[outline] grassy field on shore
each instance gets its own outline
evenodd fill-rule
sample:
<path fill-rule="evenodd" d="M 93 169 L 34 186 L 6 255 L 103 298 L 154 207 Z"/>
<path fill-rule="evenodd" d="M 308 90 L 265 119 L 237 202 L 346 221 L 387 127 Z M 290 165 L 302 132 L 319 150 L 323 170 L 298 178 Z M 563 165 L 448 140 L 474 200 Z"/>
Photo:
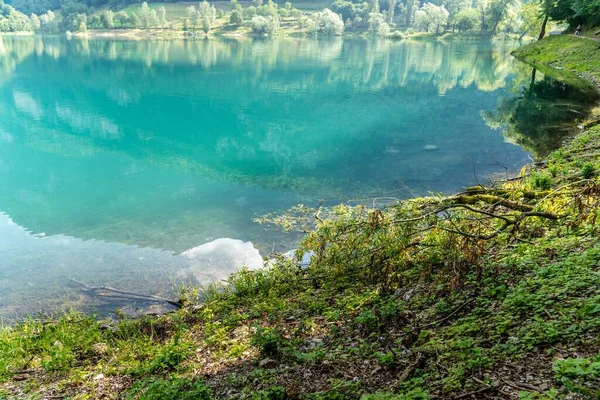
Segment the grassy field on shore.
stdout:
<path fill-rule="evenodd" d="M 241 271 L 222 286 L 191 288 L 181 293 L 182 309 L 172 314 L 131 319 L 121 315 L 119 321 L 101 321 L 72 311 L 46 320 L 30 319 L 0 331 L 0 399 L 62 398 L 81 399 L 201 399 L 224 398 L 267 399 L 461 399 L 470 398 L 587 399 L 600 398 L 600 128 L 597 109 L 592 120 L 580 121 L 580 132 L 571 142 L 550 155 L 546 161 L 524 167 L 518 178 L 474 187 L 453 196 L 410 199 L 384 209 L 340 206 L 330 209 L 311 209 L 301 206 L 258 221 L 309 231 L 297 254 L 312 252 L 311 264 L 305 268 L 282 256 L 261 271 Z M 595 41 L 566 36 L 552 37 L 519 50 L 517 56 L 533 64 L 578 72 L 589 79 L 599 76 Z"/>
<path fill-rule="evenodd" d="M 596 85 L 600 85 L 600 42 L 594 38 L 580 37 L 569 35 L 556 35 L 547 37 L 543 40 L 524 47 L 515 52 L 515 56 L 524 61 L 539 66 L 553 69 L 560 73 L 569 72 L 580 76 L 595 83 Z"/>

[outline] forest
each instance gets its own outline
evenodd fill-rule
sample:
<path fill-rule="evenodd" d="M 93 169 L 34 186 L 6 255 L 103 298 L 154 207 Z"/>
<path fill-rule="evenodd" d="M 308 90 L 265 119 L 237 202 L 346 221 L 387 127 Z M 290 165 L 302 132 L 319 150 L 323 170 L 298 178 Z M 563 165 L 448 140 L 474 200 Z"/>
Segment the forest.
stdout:
<path fill-rule="evenodd" d="M 85 1 L 65 0 L 10 0 L 0 5 L 0 32 L 14 32 L 31 31 L 43 33 L 74 32 L 85 32 L 89 29 L 143 29 L 180 30 L 192 32 L 200 30 L 207 34 L 244 27 L 256 34 L 273 36 L 291 27 L 304 33 L 325 36 L 340 35 L 344 32 L 389 37 L 399 39 L 412 34 L 422 32 L 437 36 L 448 33 L 488 36 L 509 35 L 520 39 L 526 36 L 537 38 L 545 35 L 548 21 L 565 25 L 562 29 L 582 25 L 591 27 L 600 24 L 600 4 L 595 0 L 434 0 L 430 2 L 415 0 L 379 0 L 365 1 L 335 0 L 326 8 L 320 11 L 297 9 L 289 2 L 280 4 L 271 0 L 265 3 L 261 0 L 256 0 L 242 4 L 236 0 L 232 0 L 229 7 L 216 7 L 206 0 L 196 6 L 164 3 L 158 5 L 117 0 L 89 0 Z"/>

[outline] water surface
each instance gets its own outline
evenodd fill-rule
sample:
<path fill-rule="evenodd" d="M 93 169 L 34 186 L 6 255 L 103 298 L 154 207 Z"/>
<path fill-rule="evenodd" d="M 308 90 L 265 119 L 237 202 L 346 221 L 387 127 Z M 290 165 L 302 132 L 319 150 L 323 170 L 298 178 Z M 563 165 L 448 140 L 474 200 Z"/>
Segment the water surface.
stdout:
<path fill-rule="evenodd" d="M 386 196 L 402 198 L 434 192 L 448 193 L 478 182 L 486 182 L 519 169 L 528 159 L 527 151 L 505 140 L 500 129 L 509 123 L 492 113 L 517 93 L 532 71 L 509 57 L 515 42 L 405 42 L 354 40 L 319 41 L 294 39 L 275 41 L 227 40 L 187 41 L 122 41 L 0 36 L 0 317 L 9 318 L 22 312 L 66 303 L 84 307 L 90 304 L 69 279 L 170 296 L 180 281 L 220 279 L 245 263 L 253 267 L 260 264 L 260 253 L 289 250 L 298 238 L 251 223 L 254 217 L 302 203 L 313 205 L 324 199 L 327 204 Z"/>

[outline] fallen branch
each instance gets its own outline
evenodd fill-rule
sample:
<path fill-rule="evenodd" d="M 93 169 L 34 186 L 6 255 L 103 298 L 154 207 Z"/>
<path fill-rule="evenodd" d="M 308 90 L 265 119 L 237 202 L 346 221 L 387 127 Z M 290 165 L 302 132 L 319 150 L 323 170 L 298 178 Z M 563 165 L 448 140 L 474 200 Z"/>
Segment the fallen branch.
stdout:
<path fill-rule="evenodd" d="M 487 194 L 475 194 L 471 195 L 460 195 L 449 198 L 449 200 L 453 200 L 454 204 L 472 205 L 479 203 L 484 203 L 492 205 L 496 205 L 500 206 L 517 211 L 526 212 L 533 211 L 534 207 L 530 205 L 523 204 L 514 202 L 505 198 L 498 196 Z"/>
<path fill-rule="evenodd" d="M 512 387 L 516 389 L 522 389 L 535 392 L 542 393 L 544 392 L 539 388 L 533 385 L 526 383 L 519 382 L 515 382 L 504 379 L 502 379 L 507 385 Z"/>
<path fill-rule="evenodd" d="M 476 300 L 476 298 L 471 298 L 471 299 L 464 303 L 458 307 L 445 317 L 439 320 L 423 325 L 418 326 L 414 328 L 407 332 L 401 334 L 400 336 L 406 336 L 415 331 L 419 331 L 439 324 L 449 319 L 465 307 L 470 304 Z"/>
<path fill-rule="evenodd" d="M 495 389 L 491 386 L 487 386 L 477 390 L 462 394 L 462 395 L 455 396 L 451 399 L 456 400 L 457 400 L 473 396 L 479 394 L 487 392 L 493 389 Z"/>
<path fill-rule="evenodd" d="M 397 380 L 395 385 L 398 386 L 406 380 L 414 371 L 416 369 L 422 365 L 425 360 L 426 359 L 422 356 L 424 355 L 419 354 L 415 362 L 414 362 L 407 367 L 402 373 Z"/>
<path fill-rule="evenodd" d="M 90 286 L 83 282 L 79 281 L 75 279 L 70 280 L 82 286 L 82 290 L 85 292 L 91 292 L 96 295 L 104 297 L 111 297 L 124 299 L 152 301 L 165 302 L 178 308 L 180 308 L 184 305 L 181 302 L 168 299 L 153 295 L 148 295 L 125 291 L 110 287 L 106 286 Z M 97 293 L 98 292 L 105 291 L 117 294 L 113 295 L 105 293 Z"/>

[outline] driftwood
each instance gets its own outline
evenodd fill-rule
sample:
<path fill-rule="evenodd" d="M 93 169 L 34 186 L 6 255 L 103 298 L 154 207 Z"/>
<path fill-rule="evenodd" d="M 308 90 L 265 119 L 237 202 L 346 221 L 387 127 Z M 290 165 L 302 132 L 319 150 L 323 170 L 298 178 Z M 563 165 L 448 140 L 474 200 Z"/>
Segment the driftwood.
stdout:
<path fill-rule="evenodd" d="M 148 295 L 132 292 L 120 290 L 109 286 L 90 286 L 85 283 L 72 278 L 71 281 L 81 286 L 81 290 L 96 296 L 103 297 L 108 297 L 121 299 L 138 300 L 160 302 L 164 302 L 176 307 L 180 308 L 184 305 L 180 302 L 153 295 Z"/>

